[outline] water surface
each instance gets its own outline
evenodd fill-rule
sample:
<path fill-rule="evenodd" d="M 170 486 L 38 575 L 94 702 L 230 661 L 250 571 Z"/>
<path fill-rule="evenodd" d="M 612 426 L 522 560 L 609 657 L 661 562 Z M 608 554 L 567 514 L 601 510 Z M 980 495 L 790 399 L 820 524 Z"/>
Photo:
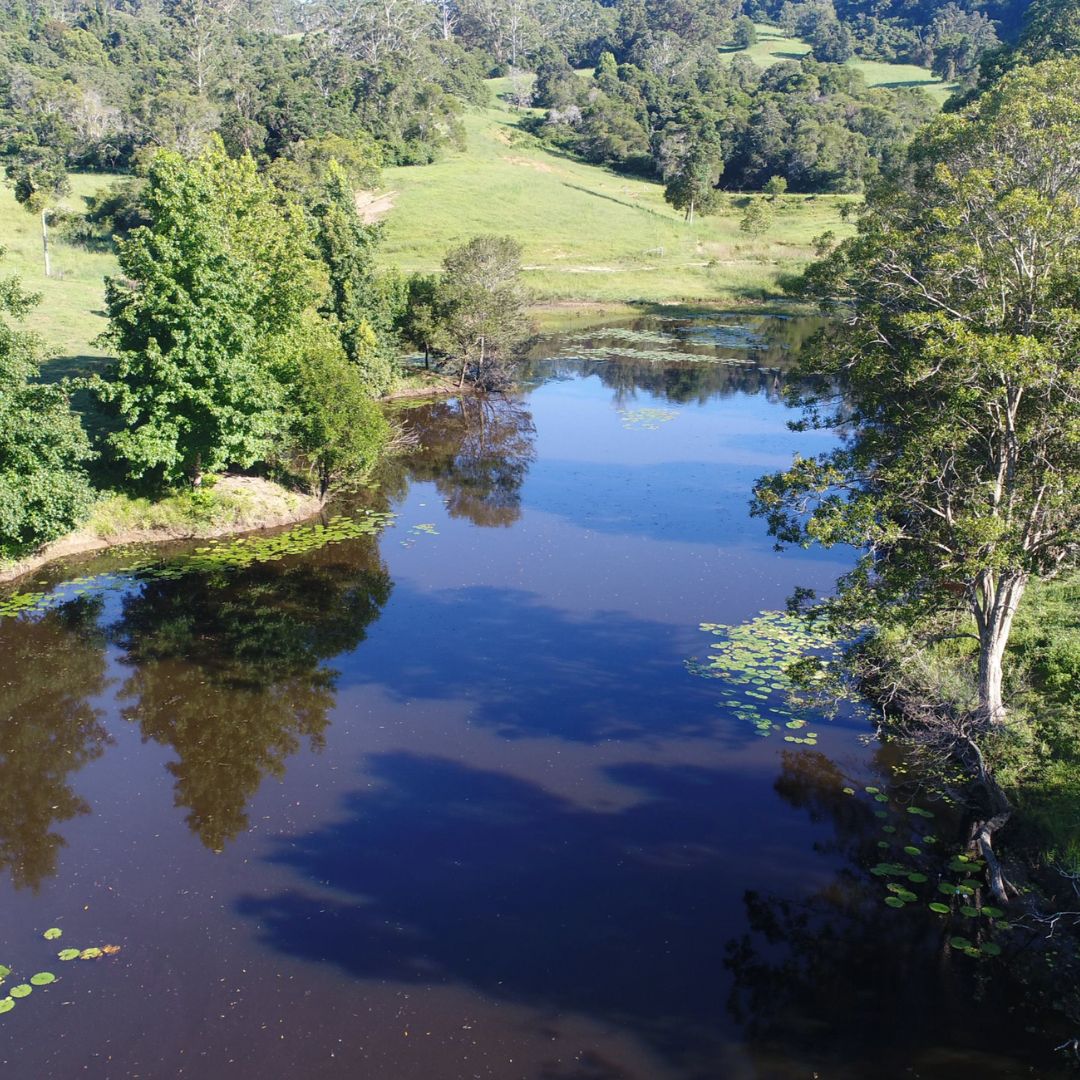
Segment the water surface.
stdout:
<path fill-rule="evenodd" d="M 397 515 L 383 532 L 238 569 L 174 575 L 130 572 L 130 554 L 86 560 L 38 575 L 52 607 L 0 621 L 0 960 L 21 975 L 47 969 L 63 977 L 0 1018 L 0 1063 L 26 1077 L 340 1077 L 403 1080 L 709 1080 L 731 1077 L 1007 1077 L 1050 1066 L 1018 993 L 944 945 L 944 929 L 925 912 L 886 907 L 882 880 L 867 873 L 887 848 L 932 828 L 948 841 L 947 812 L 930 825 L 903 812 L 915 796 L 857 706 L 813 718 L 815 745 L 791 743 L 784 723 L 762 738 L 714 681 L 686 669 L 711 644 L 700 623 L 740 623 L 781 607 L 796 585 L 826 590 L 850 562 L 844 552 L 777 552 L 746 506 L 755 477 L 828 445 L 823 434 L 790 432 L 780 390 L 808 322 L 732 318 L 627 324 L 541 342 L 525 367 L 526 391 L 510 398 L 447 400 L 402 412 L 420 448 L 382 470 L 378 490 L 338 509 L 371 506 Z M 60 964 L 56 946 L 120 945 L 114 957 Z"/>

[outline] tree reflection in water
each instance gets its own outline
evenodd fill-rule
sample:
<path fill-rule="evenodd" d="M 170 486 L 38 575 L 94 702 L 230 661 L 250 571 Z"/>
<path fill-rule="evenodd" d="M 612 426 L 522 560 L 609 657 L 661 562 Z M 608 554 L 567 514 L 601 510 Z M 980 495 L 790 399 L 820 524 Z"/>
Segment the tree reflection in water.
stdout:
<path fill-rule="evenodd" d="M 848 781 L 838 766 L 820 752 L 785 752 L 775 789 L 786 802 L 833 826 L 834 836 L 816 849 L 843 861 L 833 876 L 802 900 L 750 891 L 743 896 L 749 931 L 728 943 L 725 965 L 734 978 L 727 1009 L 743 1030 L 758 1066 L 765 1070 L 778 1061 L 814 1062 L 823 1076 L 850 1077 L 894 1075 L 881 1071 L 884 1060 L 898 1064 L 896 1074 L 958 1078 L 1017 1075 L 1023 1061 L 1037 1060 L 1048 1048 L 1034 1044 L 1015 1005 L 1023 993 L 999 963 L 974 962 L 948 947 L 949 921 L 927 911 L 924 901 L 900 912 L 884 904 L 885 884 L 869 870 L 883 859 L 881 823 L 868 802 L 843 793 Z M 1002 1016 L 1013 1030 L 1016 1059 L 983 1052 L 983 1046 L 1002 1047 Z M 889 791 L 889 747 L 877 752 L 881 790 Z M 947 1063 L 935 1058 L 936 1047 L 968 1048 Z M 939 818 L 932 827 L 939 835 L 950 826 Z"/>
<path fill-rule="evenodd" d="M 319 750 L 335 698 L 336 671 L 325 661 L 357 647 L 389 598 L 391 582 L 373 541 L 341 545 L 305 555 L 302 560 L 260 564 L 227 577 L 206 576 L 146 581 L 140 590 L 124 598 L 122 616 L 110 632 L 131 671 L 120 692 L 126 716 L 139 724 L 143 737 L 173 748 L 178 759 L 167 766 L 176 779 L 175 804 L 187 810 L 186 822 L 207 847 L 218 852 L 247 826 L 247 805 L 267 775 L 282 776 L 287 759 L 306 743 Z"/>
<path fill-rule="evenodd" d="M 103 634 L 97 628 L 101 599 L 76 599 L 33 619 L 0 618 L 0 653 L 4 658 L 4 674 L 0 681 L 0 869 L 10 874 L 14 887 L 36 889 L 56 872 L 59 853 L 66 843 L 54 826 L 90 812 L 90 806 L 71 789 L 71 775 L 101 755 L 110 739 L 91 700 L 104 691 L 106 684 Z"/>
<path fill-rule="evenodd" d="M 535 456 L 535 427 L 531 413 L 518 398 L 507 395 L 469 395 L 410 409 L 402 417 L 407 431 L 417 439 L 417 449 L 406 457 L 388 463 L 379 475 L 384 489 L 399 498 L 404 494 L 409 480 L 433 482 L 443 499 L 450 517 L 463 517 L 482 527 L 508 527 L 521 517 L 521 488 Z"/>

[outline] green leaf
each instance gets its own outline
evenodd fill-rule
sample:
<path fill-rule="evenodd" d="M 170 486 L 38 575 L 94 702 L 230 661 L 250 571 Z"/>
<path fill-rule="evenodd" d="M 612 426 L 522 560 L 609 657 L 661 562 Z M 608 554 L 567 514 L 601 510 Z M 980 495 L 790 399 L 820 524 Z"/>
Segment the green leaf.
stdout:
<path fill-rule="evenodd" d="M 10 997 L 6 997 L 0 1000 L 0 1015 L 7 1012 L 14 1008 L 15 1002 Z"/>
<path fill-rule="evenodd" d="M 949 938 L 949 945 L 955 949 L 962 950 L 967 950 L 973 947 L 971 942 L 967 939 L 960 936 Z"/>
<path fill-rule="evenodd" d="M 960 913 L 969 918 L 977 918 L 979 915 L 979 910 L 969 905 L 965 905 L 960 908 Z"/>
<path fill-rule="evenodd" d="M 39 972 L 32 976 L 29 981 L 35 986 L 44 986 L 52 983 L 56 980 L 56 976 L 49 972 Z"/>
<path fill-rule="evenodd" d="M 906 853 L 913 856 L 922 854 L 921 849 L 916 846 L 912 845 L 906 845 L 903 849 Z"/>
<path fill-rule="evenodd" d="M 3 979 L 11 973 L 11 969 L 3 965 L 0 965 L 0 979 Z"/>
<path fill-rule="evenodd" d="M 948 905 L 935 901 L 928 905 L 931 910 L 939 914 L 947 914 L 951 911 Z"/>
<path fill-rule="evenodd" d="M 1001 946 L 994 942 L 989 941 L 981 944 L 980 951 L 985 954 L 991 956 L 996 956 L 1000 955 L 1002 951 Z"/>
<path fill-rule="evenodd" d="M 905 905 L 904 900 L 894 895 L 891 895 L 884 898 L 884 902 L 889 906 L 895 908 L 903 908 Z"/>
<path fill-rule="evenodd" d="M 1005 913 L 1002 909 L 991 906 L 983 906 L 982 911 L 985 915 L 993 919 L 999 919 L 1003 917 Z"/>
<path fill-rule="evenodd" d="M 62 935 L 62 929 L 55 927 L 48 929 L 44 932 L 43 937 L 46 940 L 54 940 L 60 938 Z"/>
<path fill-rule="evenodd" d="M 18 999 L 27 997 L 32 991 L 32 987 L 27 984 L 20 984 L 11 988 L 10 993 L 10 997 Z"/>
<path fill-rule="evenodd" d="M 70 948 L 61 950 L 57 955 L 61 961 L 70 961 L 78 958 L 81 950 Z"/>

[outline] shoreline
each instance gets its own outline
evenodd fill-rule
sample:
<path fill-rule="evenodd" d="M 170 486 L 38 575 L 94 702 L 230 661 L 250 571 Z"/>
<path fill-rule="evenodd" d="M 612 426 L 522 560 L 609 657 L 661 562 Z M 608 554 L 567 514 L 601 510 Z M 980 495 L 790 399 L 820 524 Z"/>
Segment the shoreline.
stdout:
<path fill-rule="evenodd" d="M 162 523 L 125 527 L 119 524 L 114 530 L 103 524 L 95 526 L 93 521 L 45 545 L 37 551 L 13 563 L 0 564 L 0 585 L 10 584 L 32 572 L 63 558 L 92 553 L 136 543 L 164 543 L 188 540 L 201 540 L 240 535 L 300 523 L 316 516 L 323 511 L 324 503 L 318 496 L 292 491 L 264 478 L 226 475 L 219 479 L 213 490 L 226 497 L 219 508 L 225 513 L 231 512 L 231 519 L 218 521 Z"/>

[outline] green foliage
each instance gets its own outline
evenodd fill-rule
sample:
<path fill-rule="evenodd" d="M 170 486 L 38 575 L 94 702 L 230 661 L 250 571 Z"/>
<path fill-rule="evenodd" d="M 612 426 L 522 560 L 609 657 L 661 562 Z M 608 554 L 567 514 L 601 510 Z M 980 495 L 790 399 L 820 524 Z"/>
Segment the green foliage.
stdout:
<path fill-rule="evenodd" d="M 336 327 L 346 354 L 356 367 L 362 384 L 374 395 L 385 393 L 393 381 L 391 330 L 394 315 L 386 307 L 375 269 L 375 255 L 380 236 L 379 227 L 362 224 L 356 209 L 354 192 L 347 173 L 336 161 L 330 161 L 321 190 L 313 201 L 312 212 L 316 245 L 329 276 L 329 292 L 325 307 Z"/>
<path fill-rule="evenodd" d="M 86 516 L 93 498 L 84 464 L 91 458 L 90 446 L 76 416 L 71 412 L 64 388 L 36 383 L 42 356 L 40 339 L 0 319 L 0 559 L 15 558 L 68 531 Z M 38 300 L 25 292 L 16 277 L 0 279 L 0 314 L 20 319 Z"/>
<path fill-rule="evenodd" d="M 308 472 L 311 486 L 324 498 L 332 488 L 360 478 L 374 465 L 389 436 L 388 422 L 371 395 L 371 387 L 356 364 L 349 361 L 331 327 L 310 317 L 290 336 L 285 355 L 279 363 L 278 375 L 286 389 L 285 405 L 289 436 L 286 448 L 293 463 Z"/>
<path fill-rule="evenodd" d="M 170 151 L 157 154 L 147 171 L 146 208 L 152 224 L 135 229 L 120 245 L 120 263 L 125 277 L 107 281 L 108 335 L 118 355 L 98 393 L 124 425 L 109 437 L 110 448 L 127 466 L 131 476 L 168 485 L 222 470 L 231 463 L 245 467 L 266 456 L 279 425 L 282 392 L 266 361 L 278 338 L 289 331 L 313 295 L 312 272 L 302 246 L 302 230 L 298 212 L 276 208 L 271 188 L 257 176 L 252 159 L 230 160 L 219 145 L 190 160 Z"/>
<path fill-rule="evenodd" d="M 443 273 L 437 284 L 435 306 L 437 314 L 436 347 L 460 363 L 462 380 L 470 373 L 476 384 L 487 386 L 504 379 L 506 370 L 501 366 L 512 350 L 523 338 L 527 329 L 524 310 L 526 297 L 520 281 L 521 245 L 510 237 L 483 234 L 449 251 L 443 260 Z"/>
<path fill-rule="evenodd" d="M 809 425 L 843 429 L 849 436 L 841 448 L 758 481 L 755 508 L 782 542 L 851 543 L 867 551 L 831 606 L 837 618 L 913 624 L 957 612 L 957 629 L 978 637 L 978 703 L 989 719 L 1001 716 L 1001 654 L 1027 580 L 1051 577 L 1073 562 L 1080 519 L 1080 371 L 1075 360 L 1080 319 L 1080 191 L 1074 165 L 1080 153 L 1080 62 L 1056 61 L 1015 73 L 962 114 L 940 118 L 913 145 L 908 170 L 870 195 L 857 234 L 806 274 L 800 291 L 836 318 L 832 328 L 799 361 L 812 389 L 799 393 Z M 838 383 L 846 391 L 843 408 L 833 408 Z"/>

